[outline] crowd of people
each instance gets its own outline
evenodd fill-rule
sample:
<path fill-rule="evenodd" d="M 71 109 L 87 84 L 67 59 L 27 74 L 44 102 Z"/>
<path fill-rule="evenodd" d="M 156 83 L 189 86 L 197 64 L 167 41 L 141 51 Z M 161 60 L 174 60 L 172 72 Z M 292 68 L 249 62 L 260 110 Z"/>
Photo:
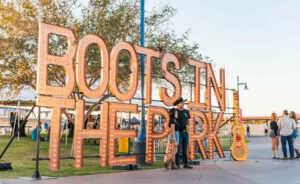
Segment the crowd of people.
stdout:
<path fill-rule="evenodd" d="M 295 145 L 295 141 L 300 134 L 299 133 L 300 126 L 297 125 L 298 122 L 296 113 L 293 111 L 289 112 L 284 109 L 282 117 L 278 118 L 276 113 L 272 113 L 271 120 L 269 124 L 264 125 L 265 133 L 271 137 L 272 147 L 272 157 L 274 158 L 286 160 L 289 159 L 293 160 L 300 157 L 299 151 Z M 172 146 L 171 156 L 169 159 L 165 159 L 165 168 L 168 169 L 171 163 L 171 169 L 180 169 L 179 159 L 180 161 L 180 151 L 182 152 L 182 156 L 184 168 L 193 168 L 188 164 L 187 151 L 188 146 L 188 142 L 189 137 L 187 128 L 190 115 L 188 110 L 184 108 L 184 100 L 180 97 L 173 105 L 177 107 L 170 110 L 170 120 L 169 124 L 170 130 L 169 140 Z M 279 143 L 281 143 L 282 153 L 283 156 L 281 157 L 278 151 Z M 247 124 L 247 135 L 250 136 L 250 128 Z M 288 156 L 288 152 L 287 145 L 289 148 L 289 158 Z"/>
<path fill-rule="evenodd" d="M 288 159 L 287 149 L 287 145 L 288 143 L 289 151 L 289 159 L 293 160 L 296 158 L 300 158 L 300 154 L 298 149 L 296 148 L 295 143 L 296 140 L 299 135 L 299 127 L 297 124 L 298 122 L 296 113 L 292 110 L 290 113 L 286 110 L 283 111 L 283 116 L 278 120 L 277 114 L 276 113 L 272 113 L 271 118 L 271 120 L 268 126 L 269 128 L 268 127 L 269 136 L 271 137 L 272 145 L 271 150 L 272 148 L 272 157 L 274 158 L 286 160 Z M 280 157 L 280 155 L 278 151 L 279 145 L 279 141 L 280 143 L 281 142 L 283 157 Z M 294 151 L 296 153 L 296 157 L 294 153 Z M 280 138 L 280 142 L 279 140 L 279 136 Z"/>

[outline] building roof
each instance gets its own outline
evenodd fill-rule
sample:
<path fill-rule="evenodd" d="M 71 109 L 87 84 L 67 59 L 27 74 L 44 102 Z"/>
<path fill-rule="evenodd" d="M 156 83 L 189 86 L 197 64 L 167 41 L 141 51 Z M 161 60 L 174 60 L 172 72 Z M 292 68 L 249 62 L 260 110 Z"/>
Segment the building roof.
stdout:
<path fill-rule="evenodd" d="M 270 116 L 249 116 L 247 117 L 243 117 L 241 118 L 245 121 L 249 120 L 248 121 L 254 120 L 256 121 L 263 120 L 270 120 Z M 297 113 L 297 118 L 300 119 L 300 115 L 298 114 Z M 279 116 L 278 118 L 280 118 Z"/>

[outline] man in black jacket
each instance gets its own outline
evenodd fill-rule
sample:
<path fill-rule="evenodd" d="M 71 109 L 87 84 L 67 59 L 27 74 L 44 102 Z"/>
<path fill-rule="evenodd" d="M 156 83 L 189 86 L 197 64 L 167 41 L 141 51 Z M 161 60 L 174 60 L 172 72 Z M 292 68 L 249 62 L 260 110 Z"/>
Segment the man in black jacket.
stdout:
<path fill-rule="evenodd" d="M 184 109 L 184 100 L 181 98 L 179 98 L 179 99 L 175 101 L 173 105 L 176 106 L 177 106 L 177 108 L 171 111 L 171 113 L 170 118 L 174 120 L 176 122 L 175 127 L 175 131 L 178 131 L 179 133 L 179 140 L 178 151 L 176 155 L 176 164 L 179 168 L 180 166 L 180 162 L 179 164 L 180 159 L 180 155 L 181 145 L 182 147 L 182 154 L 184 166 L 184 168 L 188 168 L 191 169 L 192 167 L 188 165 L 187 151 L 189 140 L 189 136 L 188 132 L 187 127 L 189 123 L 190 115 L 189 111 L 186 109 Z"/>

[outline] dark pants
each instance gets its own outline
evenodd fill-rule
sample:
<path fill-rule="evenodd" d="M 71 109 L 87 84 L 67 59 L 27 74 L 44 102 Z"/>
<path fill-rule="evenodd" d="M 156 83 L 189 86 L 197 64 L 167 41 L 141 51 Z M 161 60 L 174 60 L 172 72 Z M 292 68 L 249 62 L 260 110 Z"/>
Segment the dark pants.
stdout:
<path fill-rule="evenodd" d="M 182 152 L 183 162 L 186 166 L 188 164 L 187 151 L 189 140 L 189 134 L 185 132 L 179 132 L 179 140 L 178 151 L 176 155 L 176 165 L 180 166 L 180 155 L 181 145 L 182 147 Z"/>
<path fill-rule="evenodd" d="M 288 142 L 290 155 L 291 158 L 294 158 L 294 154 L 293 143 L 293 139 L 292 135 L 288 135 L 290 136 L 281 136 L 282 152 L 283 150 L 284 157 L 287 157 L 287 153 L 286 142 Z"/>

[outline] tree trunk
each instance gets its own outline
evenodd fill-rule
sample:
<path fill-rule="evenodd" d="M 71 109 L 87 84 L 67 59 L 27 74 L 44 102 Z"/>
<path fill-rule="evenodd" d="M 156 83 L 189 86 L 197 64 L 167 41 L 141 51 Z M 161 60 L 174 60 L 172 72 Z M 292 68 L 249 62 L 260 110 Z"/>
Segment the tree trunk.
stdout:
<path fill-rule="evenodd" d="M 86 115 L 85 116 L 85 121 L 87 120 L 91 113 L 99 107 L 101 102 L 107 99 L 112 95 L 108 94 L 103 96 L 102 96 L 98 101 L 91 106 L 89 108 Z"/>
<path fill-rule="evenodd" d="M 101 102 L 105 100 L 111 96 L 110 94 L 106 95 L 105 95 L 101 97 L 98 101 L 91 106 L 90 107 L 88 110 L 86 115 L 85 116 L 85 121 L 86 121 L 91 113 L 99 106 Z M 75 119 L 72 118 L 69 113 L 67 113 L 66 109 L 62 109 L 62 111 L 66 116 L 70 123 L 74 123 L 72 124 L 75 125 Z M 73 137 L 72 146 L 72 147 L 70 155 L 72 157 L 74 154 L 74 139 Z"/>

